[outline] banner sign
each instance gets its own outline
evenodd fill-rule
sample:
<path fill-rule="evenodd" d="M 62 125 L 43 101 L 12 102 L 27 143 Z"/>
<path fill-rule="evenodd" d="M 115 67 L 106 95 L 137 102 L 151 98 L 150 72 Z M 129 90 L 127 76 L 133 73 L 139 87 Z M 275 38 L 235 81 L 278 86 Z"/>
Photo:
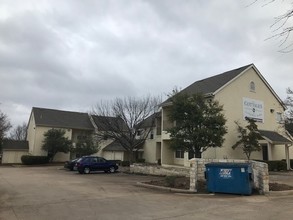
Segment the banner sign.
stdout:
<path fill-rule="evenodd" d="M 243 101 L 243 118 L 244 120 L 247 118 L 253 119 L 258 122 L 264 122 L 264 102 L 259 100 L 249 99 L 251 98 L 245 98 L 244 96 Z"/>

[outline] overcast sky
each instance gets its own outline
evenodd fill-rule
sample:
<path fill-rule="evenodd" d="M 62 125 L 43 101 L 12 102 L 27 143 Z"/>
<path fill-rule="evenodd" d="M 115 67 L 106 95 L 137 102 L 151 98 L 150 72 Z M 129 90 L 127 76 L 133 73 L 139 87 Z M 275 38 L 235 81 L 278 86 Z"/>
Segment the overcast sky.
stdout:
<path fill-rule="evenodd" d="M 177 0 L 155 0 L 151 1 L 127 0 L 112 1 L 52 0 L 45 1 L 37 0 L 0 0 L 0 110 L 6 113 L 14 126 L 28 121 L 32 106 L 86 112 L 96 103 L 103 99 L 110 99 L 117 96 L 142 95 L 150 94 L 163 96 L 175 87 L 184 88 L 195 81 L 252 63 L 256 66 L 280 97 L 285 100 L 287 87 L 293 88 L 293 53 L 279 53 L 279 40 L 265 40 L 274 34 L 272 26 L 275 17 L 283 13 L 292 6 L 291 1 L 277 1 L 263 7 L 266 1 L 262 0 L 250 6 L 254 0 L 195 0 L 191 1 Z"/>

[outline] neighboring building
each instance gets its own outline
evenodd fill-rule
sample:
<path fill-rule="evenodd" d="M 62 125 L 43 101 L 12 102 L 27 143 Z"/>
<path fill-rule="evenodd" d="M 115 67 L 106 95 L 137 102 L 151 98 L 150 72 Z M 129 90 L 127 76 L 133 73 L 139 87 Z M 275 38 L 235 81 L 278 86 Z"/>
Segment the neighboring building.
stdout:
<path fill-rule="evenodd" d="M 29 143 L 29 153 L 32 155 L 47 155 L 46 151 L 42 150 L 42 148 L 44 137 L 44 133 L 53 128 L 62 129 L 66 130 L 65 136 L 74 143 L 86 136 L 90 135 L 94 132 L 94 128 L 87 113 L 83 113 L 57 110 L 33 107 L 28 124 L 27 136 L 27 140 Z M 64 153 L 57 153 L 54 158 L 54 161 L 65 161 L 75 157 L 75 155 L 66 154 Z"/>
<path fill-rule="evenodd" d="M 121 118 L 113 117 L 106 117 L 104 116 L 90 115 L 93 125 L 94 125 L 96 134 L 99 134 L 101 141 L 100 140 L 99 144 L 101 147 L 100 151 L 94 155 L 96 155 L 101 156 L 109 160 L 116 160 L 127 161 L 129 157 L 128 152 L 122 146 L 120 143 L 111 139 L 105 135 L 103 135 L 105 130 L 107 130 L 107 123 L 114 124 L 115 124 L 123 130 L 126 126 L 124 122 Z"/>
<path fill-rule="evenodd" d="M 3 164 L 16 163 L 21 163 L 21 157 L 28 154 L 29 146 L 28 141 L 10 140 L 5 140 L 3 141 L 2 152 L 2 162 Z"/>
<path fill-rule="evenodd" d="M 285 109 L 284 104 L 268 83 L 253 64 L 226 72 L 196 82 L 179 92 L 188 94 L 203 93 L 207 99 L 218 100 L 223 107 L 223 112 L 227 120 L 226 124 L 228 132 L 225 136 L 225 141 L 222 148 L 210 148 L 202 154 L 203 158 L 231 158 L 244 159 L 245 156 L 240 148 L 233 150 L 231 146 L 236 143 L 238 135 L 235 123 L 237 120 L 241 125 L 246 125 L 245 117 L 253 118 L 258 121 L 257 125 L 263 138 L 260 142 L 263 149 L 259 152 L 252 152 L 251 159 L 268 160 L 278 160 L 291 158 L 293 157 L 293 152 L 288 150 L 293 141 L 285 130 L 282 117 Z M 155 162 L 152 155 L 161 147 L 161 161 L 162 165 L 182 165 L 189 166 L 189 157 L 188 152 L 174 151 L 170 148 L 170 134 L 166 131 L 173 126 L 173 122 L 169 120 L 168 113 L 172 104 L 169 99 L 161 104 L 162 110 L 161 116 L 162 120 L 160 135 L 161 140 L 145 145 L 144 156 L 149 162 Z"/>
<path fill-rule="evenodd" d="M 27 134 L 27 140 L 29 144 L 29 154 L 34 155 L 47 155 L 46 151 L 42 150 L 42 148 L 44 137 L 44 133 L 53 128 L 66 130 L 65 137 L 72 141 L 73 146 L 79 141 L 85 139 L 89 136 L 94 134 L 95 131 L 101 133 L 105 129 L 100 121 L 101 121 L 102 117 L 100 116 L 90 115 L 86 113 L 75 112 L 33 107 L 30 117 L 28 125 Z M 100 150 L 95 154 L 104 157 L 107 159 L 124 160 L 128 159 L 127 155 L 123 147 L 116 142 L 105 137 L 104 139 L 99 142 Z M 62 162 L 71 159 L 76 158 L 75 153 L 60 153 L 55 154 L 54 161 L 57 162 Z M 122 122 L 117 118 L 113 117 L 112 123 L 116 123 L 118 120 L 120 124 Z"/>

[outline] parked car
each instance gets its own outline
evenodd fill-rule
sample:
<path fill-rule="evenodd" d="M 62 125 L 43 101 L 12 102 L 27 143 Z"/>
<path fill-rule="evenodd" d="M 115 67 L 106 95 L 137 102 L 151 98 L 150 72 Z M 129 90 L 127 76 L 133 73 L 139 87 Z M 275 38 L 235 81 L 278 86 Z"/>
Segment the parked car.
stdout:
<path fill-rule="evenodd" d="M 75 165 L 79 158 L 76 158 L 70 161 L 66 161 L 64 165 L 64 168 L 68 169 L 72 171 L 74 170 Z"/>
<path fill-rule="evenodd" d="M 81 174 L 85 173 L 86 174 L 90 173 L 92 171 L 101 171 L 113 173 L 118 169 L 118 165 L 115 163 L 107 160 L 101 157 L 93 156 L 85 156 L 76 161 L 76 165 L 75 165 L 79 173 Z"/>

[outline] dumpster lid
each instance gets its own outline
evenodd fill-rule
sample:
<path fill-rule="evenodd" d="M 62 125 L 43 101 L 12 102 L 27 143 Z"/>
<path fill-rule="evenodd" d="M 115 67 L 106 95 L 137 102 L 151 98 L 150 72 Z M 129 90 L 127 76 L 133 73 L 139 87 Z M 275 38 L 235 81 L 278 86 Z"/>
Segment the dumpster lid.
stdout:
<path fill-rule="evenodd" d="M 215 163 L 209 163 L 204 165 L 207 167 L 248 167 L 251 165 L 248 163 L 236 163 L 228 162 L 230 163 L 222 162 L 213 162 Z"/>

